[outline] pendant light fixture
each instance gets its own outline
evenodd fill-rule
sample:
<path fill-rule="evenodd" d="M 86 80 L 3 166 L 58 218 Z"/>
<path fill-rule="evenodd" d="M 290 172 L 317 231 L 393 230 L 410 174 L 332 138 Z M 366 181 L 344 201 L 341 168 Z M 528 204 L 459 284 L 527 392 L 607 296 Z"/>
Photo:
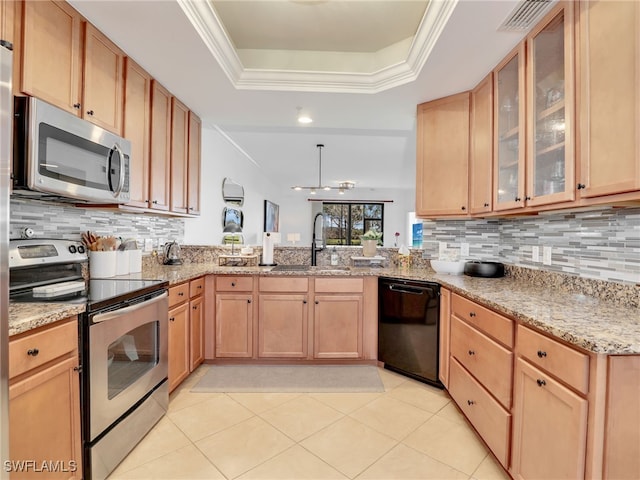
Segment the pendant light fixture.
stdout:
<path fill-rule="evenodd" d="M 331 186 L 322 184 L 322 148 L 324 148 L 324 144 L 317 144 L 316 146 L 319 151 L 318 183 L 317 185 L 313 186 L 296 186 L 290 187 L 297 191 L 308 190 L 310 195 L 315 195 L 319 191 L 326 191 L 337 190 L 339 194 L 344 194 L 346 190 L 349 190 L 355 187 L 355 183 L 348 181 L 342 182 L 336 187 Z"/>

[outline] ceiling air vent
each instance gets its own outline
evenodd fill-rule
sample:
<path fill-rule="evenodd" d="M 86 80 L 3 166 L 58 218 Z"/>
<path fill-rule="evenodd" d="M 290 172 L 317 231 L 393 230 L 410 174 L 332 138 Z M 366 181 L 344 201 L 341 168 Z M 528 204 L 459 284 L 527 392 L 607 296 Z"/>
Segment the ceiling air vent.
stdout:
<path fill-rule="evenodd" d="M 550 8 L 554 4 L 554 0 L 521 0 L 497 30 L 499 31 L 526 31 L 530 29 Z"/>

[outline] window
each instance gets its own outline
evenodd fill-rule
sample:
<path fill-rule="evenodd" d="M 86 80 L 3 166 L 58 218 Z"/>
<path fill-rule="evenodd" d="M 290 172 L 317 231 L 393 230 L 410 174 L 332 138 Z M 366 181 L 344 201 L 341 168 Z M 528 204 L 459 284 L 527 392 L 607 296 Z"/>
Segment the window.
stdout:
<path fill-rule="evenodd" d="M 375 231 L 383 232 L 383 203 L 368 203 L 364 204 L 356 203 L 343 203 L 323 202 L 323 213 L 325 217 L 325 232 L 327 245 L 361 245 L 360 235 L 371 229 Z"/>

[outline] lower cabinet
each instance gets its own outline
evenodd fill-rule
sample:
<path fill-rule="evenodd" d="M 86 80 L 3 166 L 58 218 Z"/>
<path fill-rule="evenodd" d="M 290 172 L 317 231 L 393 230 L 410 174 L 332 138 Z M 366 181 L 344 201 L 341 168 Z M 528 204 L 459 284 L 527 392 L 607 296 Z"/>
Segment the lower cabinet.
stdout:
<path fill-rule="evenodd" d="M 168 348 L 169 368 L 168 366 L 169 391 L 173 390 L 190 374 L 189 363 L 189 306 L 188 301 L 169 310 L 168 338 Z"/>
<path fill-rule="evenodd" d="M 205 290 L 205 277 L 201 277 L 190 282 L 190 309 L 189 314 L 190 334 L 190 346 L 189 350 L 190 366 L 189 370 L 192 371 L 204 361 L 204 347 L 205 311 L 204 313 L 205 298 L 204 294 Z"/>
<path fill-rule="evenodd" d="M 217 358 L 251 358 L 253 354 L 253 293 L 247 293 L 231 294 L 227 293 L 216 293 L 216 342 L 215 354 Z"/>
<path fill-rule="evenodd" d="M 9 396 L 10 407 L 9 418 L 10 437 L 9 442 L 10 458 L 9 463 L 2 466 L 5 470 L 10 470 L 11 479 L 30 479 L 37 478 L 58 479 L 82 479 L 80 423 L 79 366 L 77 345 L 78 333 L 77 321 L 74 317 L 34 333 L 10 339 L 9 348 L 10 367 Z"/>
<path fill-rule="evenodd" d="M 314 310 L 314 358 L 351 358 L 356 359 L 362 357 L 362 295 L 315 295 Z"/>
<path fill-rule="evenodd" d="M 559 478 L 584 478 L 586 454 L 587 422 L 588 402 L 548 374 L 519 358 L 516 363 L 513 453 L 513 468 L 514 477 L 524 479 Z"/>
<path fill-rule="evenodd" d="M 306 358 L 308 350 L 308 296 L 304 294 L 260 294 L 258 312 L 259 317 L 258 346 L 258 358 Z"/>

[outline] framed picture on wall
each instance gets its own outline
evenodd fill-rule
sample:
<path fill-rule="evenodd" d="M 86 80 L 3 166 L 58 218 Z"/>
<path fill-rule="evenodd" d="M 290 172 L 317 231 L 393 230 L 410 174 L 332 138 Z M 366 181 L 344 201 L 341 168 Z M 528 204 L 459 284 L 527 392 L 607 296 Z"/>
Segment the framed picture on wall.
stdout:
<path fill-rule="evenodd" d="M 264 232 L 279 232 L 279 206 L 271 201 L 265 200 L 264 203 Z"/>

